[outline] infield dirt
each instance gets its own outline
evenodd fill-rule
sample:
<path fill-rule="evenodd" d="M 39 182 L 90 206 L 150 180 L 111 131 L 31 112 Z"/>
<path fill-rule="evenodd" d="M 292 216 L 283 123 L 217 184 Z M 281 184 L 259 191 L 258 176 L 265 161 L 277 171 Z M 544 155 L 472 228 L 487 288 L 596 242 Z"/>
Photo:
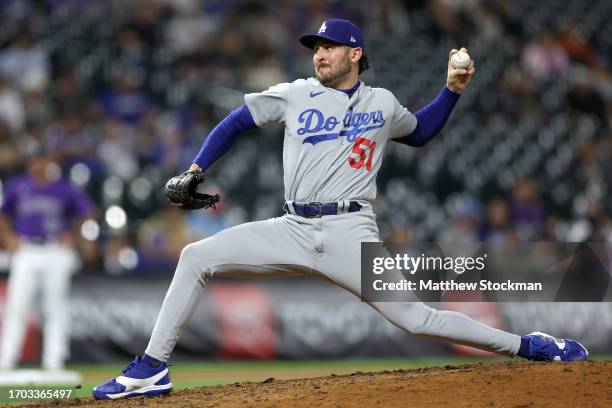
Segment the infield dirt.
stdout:
<path fill-rule="evenodd" d="M 24 407 L 131 407 L 252 407 L 347 407 L 515 407 L 612 407 L 612 361 L 590 361 L 570 363 L 548 363 L 516 362 L 440 367 L 364 373 L 358 372 L 348 375 L 322 377 L 299 380 L 279 380 L 269 379 L 263 382 L 250 382 L 182 390 L 163 397 L 144 397 L 115 401 L 99 401 L 88 399 L 20 405 Z"/>

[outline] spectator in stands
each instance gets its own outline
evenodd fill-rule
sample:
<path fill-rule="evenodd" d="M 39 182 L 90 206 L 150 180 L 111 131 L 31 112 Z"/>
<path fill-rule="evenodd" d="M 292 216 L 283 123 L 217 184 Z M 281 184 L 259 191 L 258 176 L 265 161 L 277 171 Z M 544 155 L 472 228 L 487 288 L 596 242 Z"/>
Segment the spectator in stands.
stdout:
<path fill-rule="evenodd" d="M 86 94 L 82 84 L 78 79 L 73 69 L 70 69 L 62 73 L 54 83 L 52 98 L 52 102 L 55 107 L 57 114 L 61 116 L 70 115 L 75 115 L 79 116 L 84 115 L 90 104 L 90 99 Z"/>
<path fill-rule="evenodd" d="M 496 110 L 505 114 L 510 120 L 519 121 L 524 112 L 531 112 L 535 102 L 532 96 L 535 89 L 535 81 L 533 77 L 527 73 L 519 66 L 508 66 L 503 72 L 497 84 L 497 90 L 500 97 L 497 100 Z"/>
<path fill-rule="evenodd" d="M 23 92 L 23 98 L 25 109 L 26 123 L 35 122 L 47 122 L 51 120 L 53 115 L 52 109 L 49 103 L 48 103 L 46 95 L 39 89 L 32 89 Z"/>
<path fill-rule="evenodd" d="M 481 210 L 480 203 L 471 197 L 462 197 L 452 202 L 450 212 L 451 217 L 450 222 L 445 228 L 441 230 L 437 237 L 437 241 L 444 242 L 473 242 L 478 241 L 478 233 L 477 229 Z"/>
<path fill-rule="evenodd" d="M 118 68 L 124 72 L 119 73 L 114 81 L 111 89 L 102 92 L 96 98 L 97 103 L 105 114 L 123 121 L 128 124 L 135 126 L 138 124 L 143 115 L 153 108 L 153 102 L 149 94 L 142 88 L 145 79 L 142 71 L 135 69 L 124 69 Z"/>
<path fill-rule="evenodd" d="M 131 128 L 116 119 L 109 118 L 103 121 L 101 131 L 102 140 L 98 142 L 97 151 L 97 155 L 103 164 L 107 174 L 117 176 L 126 181 L 130 180 L 137 176 L 139 170 L 139 166 L 134 146 L 136 132 Z"/>
<path fill-rule="evenodd" d="M 45 123 L 35 122 L 29 122 L 27 125 L 25 130 L 16 142 L 18 149 L 22 152 L 26 152 L 34 150 L 39 146 L 41 146 L 47 150 L 52 152 L 53 147 L 46 135 Z"/>
<path fill-rule="evenodd" d="M 175 264 L 184 245 L 202 238 L 192 234 L 187 225 L 187 212 L 170 206 L 164 206 L 160 211 L 145 220 L 140 227 L 138 233 L 138 249 L 140 260 L 139 265 L 139 269 L 145 272 L 167 273 Z"/>
<path fill-rule="evenodd" d="M 496 242 L 498 243 L 507 241 L 508 237 L 514 233 L 512 223 L 511 225 L 510 209 L 506 199 L 502 197 L 495 197 L 487 204 L 486 220 L 480 229 L 479 234 L 482 241 Z"/>
<path fill-rule="evenodd" d="M 478 30 L 478 36 L 484 43 L 492 45 L 499 41 L 499 38 L 504 35 L 503 24 L 498 9 L 499 5 L 495 3 L 481 2 L 474 5 L 470 14 L 469 13 L 470 19 Z"/>
<path fill-rule="evenodd" d="M 25 123 L 25 108 L 22 97 L 18 91 L 12 87 L 10 78 L 0 74 L 0 118 L 9 128 L 10 132 L 15 134 L 21 131 Z"/>
<path fill-rule="evenodd" d="M 167 9 L 159 2 L 152 2 L 148 0 L 137 0 L 134 6 L 132 15 L 128 26 L 137 32 L 140 37 L 151 50 L 155 50 L 159 46 L 165 25 L 165 12 Z"/>
<path fill-rule="evenodd" d="M 58 161 L 62 168 L 67 169 L 76 162 L 85 162 L 93 170 L 98 168 L 98 161 L 96 157 L 96 147 L 98 139 L 91 129 L 87 128 L 81 117 L 74 115 L 66 115 L 59 120 L 56 124 L 49 129 L 48 135 L 55 159 Z"/>
<path fill-rule="evenodd" d="M 543 79 L 549 77 L 553 74 L 558 74 L 567 70 L 568 66 L 568 59 L 564 49 L 559 44 L 553 35 L 547 31 L 543 31 L 523 49 L 522 58 L 522 62 L 524 69 L 535 77 Z"/>
<path fill-rule="evenodd" d="M 407 218 L 402 214 L 397 214 L 391 218 L 389 231 L 384 235 L 387 235 L 383 237 L 384 241 L 392 243 L 400 243 L 407 244 L 411 243 L 415 240 L 412 228 L 413 227 L 412 223 L 408 222 Z"/>
<path fill-rule="evenodd" d="M 589 43 L 581 34 L 577 29 L 575 21 L 570 19 L 564 22 L 562 25 L 558 35 L 558 41 L 561 47 L 564 49 L 570 60 L 588 65 L 590 67 L 598 67 L 601 63 L 593 47 Z"/>
<path fill-rule="evenodd" d="M 49 78 L 49 68 L 46 54 L 32 43 L 32 38 L 28 32 L 22 32 L 16 39 L 12 45 L 0 54 L 0 73 L 9 78 L 21 89 L 26 90 L 44 90 L 48 84 Z"/>
<path fill-rule="evenodd" d="M 543 232 L 547 215 L 545 209 L 538 196 L 536 186 L 534 180 L 524 177 L 518 179 L 513 189 L 511 209 L 513 222 L 521 240 L 526 241 L 537 240 Z"/>
<path fill-rule="evenodd" d="M 218 19 L 207 13 L 202 13 L 200 9 L 202 5 L 198 2 L 180 2 L 172 4 L 173 8 L 171 16 L 165 27 L 165 38 L 167 46 L 180 56 L 192 53 L 198 46 L 204 42 L 210 42 L 213 34 L 219 27 L 222 20 Z"/>
<path fill-rule="evenodd" d="M 166 174 L 171 174 L 186 165 L 188 167 L 193 158 L 193 155 L 197 154 L 199 141 L 189 139 L 184 133 L 175 121 L 174 115 L 170 117 L 162 118 L 158 126 L 158 131 L 159 139 L 155 148 L 155 160 L 160 169 Z"/>
<path fill-rule="evenodd" d="M 23 163 L 23 159 L 16 145 L 11 138 L 11 133 L 8 124 L 0 119 L 0 178 L 4 179 L 15 174 Z"/>
<path fill-rule="evenodd" d="M 132 69 L 140 69 L 144 70 L 149 68 L 150 60 L 150 50 L 148 44 L 145 43 L 137 30 L 129 26 L 125 26 L 118 33 L 114 42 L 115 47 L 113 59 L 114 62 Z"/>
<path fill-rule="evenodd" d="M 444 38 L 451 38 L 459 44 L 469 43 L 468 39 L 473 27 L 470 21 L 464 17 L 461 2 L 452 2 L 441 0 L 433 0 L 429 2 L 429 9 L 433 24 L 430 29 L 430 33 L 436 41 L 440 41 Z"/>
<path fill-rule="evenodd" d="M 609 216 L 606 213 L 604 207 L 599 200 L 588 199 L 583 203 L 580 216 L 572 222 L 567 234 L 567 242 L 612 242 L 612 223 Z"/>

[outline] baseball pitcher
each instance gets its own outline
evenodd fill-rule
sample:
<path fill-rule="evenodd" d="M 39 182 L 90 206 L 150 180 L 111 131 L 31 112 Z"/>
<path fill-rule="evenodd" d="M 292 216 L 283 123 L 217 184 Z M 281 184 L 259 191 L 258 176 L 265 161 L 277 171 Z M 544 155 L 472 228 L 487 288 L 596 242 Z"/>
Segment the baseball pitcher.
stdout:
<path fill-rule="evenodd" d="M 195 193 L 195 187 L 203 178 L 203 172 L 228 150 L 243 130 L 281 123 L 285 128 L 283 156 L 286 216 L 248 223 L 228 229 L 201 241 L 187 245 L 183 250 L 145 353 L 135 358 L 117 378 L 94 388 L 93 395 L 101 399 L 113 399 L 138 395 L 168 393 L 172 387 L 166 363 L 205 288 L 207 280 L 215 276 L 263 278 L 304 274 L 318 276 L 360 296 L 360 243 L 381 241 L 371 203 L 376 195 L 375 177 L 382 164 L 382 155 L 387 143 L 394 142 L 416 147 L 424 145 L 436 135 L 443 126 L 475 72 L 473 60 L 465 69 L 455 69 L 449 61 L 458 50 L 450 50 L 446 84 L 432 102 L 414 114 L 402 106 L 389 90 L 368 86 L 358 77 L 369 65 L 361 29 L 347 20 L 331 19 L 324 22 L 316 34 L 300 37 L 301 44 L 313 50 L 314 77 L 276 85 L 263 92 L 244 95 L 245 104 L 236 109 L 211 132 L 188 172 L 171 179 L 167 185 L 167 195 L 172 204 L 188 209 L 210 207 L 219 198 Z M 533 333 L 523 337 L 483 325 L 460 313 L 436 310 L 418 302 L 371 302 L 371 306 L 395 325 L 413 334 L 449 341 L 510 356 L 516 355 L 533 360 L 581 360 L 587 357 L 587 350 L 577 341 L 556 339 L 543 333 Z"/>

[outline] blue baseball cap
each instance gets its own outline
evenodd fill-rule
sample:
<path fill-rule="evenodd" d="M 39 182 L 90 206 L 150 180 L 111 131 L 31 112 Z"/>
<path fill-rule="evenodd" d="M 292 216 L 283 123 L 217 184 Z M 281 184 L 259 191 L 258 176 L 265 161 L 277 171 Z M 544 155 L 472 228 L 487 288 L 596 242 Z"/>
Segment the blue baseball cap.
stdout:
<path fill-rule="evenodd" d="M 364 41 L 362 32 L 360 28 L 348 20 L 342 19 L 330 19 L 323 22 L 323 23 L 316 34 L 303 35 L 299 40 L 301 44 L 308 48 L 313 49 L 316 41 L 320 39 L 326 40 L 355 48 L 359 47 L 364 49 Z"/>

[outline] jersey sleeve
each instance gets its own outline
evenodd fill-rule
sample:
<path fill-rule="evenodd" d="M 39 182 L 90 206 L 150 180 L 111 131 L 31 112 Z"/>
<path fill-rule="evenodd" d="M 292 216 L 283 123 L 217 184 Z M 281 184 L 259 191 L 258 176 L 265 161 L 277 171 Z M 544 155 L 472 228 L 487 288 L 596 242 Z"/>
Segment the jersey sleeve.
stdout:
<path fill-rule="evenodd" d="M 392 139 L 406 136 L 413 132 L 417 125 L 417 120 L 413 113 L 399 103 L 399 102 L 393 95 L 393 115 L 391 121 L 389 137 Z"/>
<path fill-rule="evenodd" d="M 282 83 L 271 87 L 263 92 L 246 94 L 244 98 L 245 103 L 252 115 L 255 123 L 258 127 L 262 127 L 276 123 L 284 123 L 288 105 L 289 83 Z"/>

